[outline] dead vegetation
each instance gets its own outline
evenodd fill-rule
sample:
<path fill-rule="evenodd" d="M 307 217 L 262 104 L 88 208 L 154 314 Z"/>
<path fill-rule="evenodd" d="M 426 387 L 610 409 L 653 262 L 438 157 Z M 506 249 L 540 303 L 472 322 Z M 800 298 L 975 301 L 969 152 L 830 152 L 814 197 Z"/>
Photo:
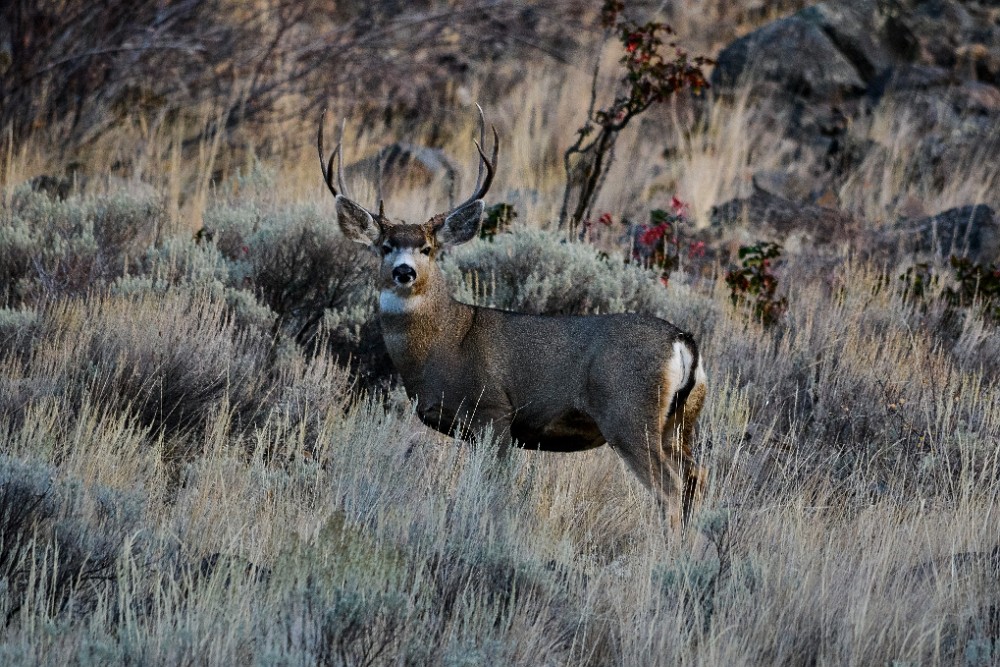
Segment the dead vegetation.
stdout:
<path fill-rule="evenodd" d="M 561 156 L 585 116 L 591 71 L 546 61 L 492 98 L 489 68 L 468 71 L 467 91 L 496 117 L 506 155 L 493 192 L 519 212 L 511 229 L 442 260 L 456 292 L 466 300 L 539 312 L 638 310 L 661 315 L 693 332 L 707 360 L 711 391 L 699 424 L 698 455 L 711 472 L 708 497 L 691 530 L 677 535 L 659 521 L 653 502 L 608 450 L 570 456 L 523 452 L 500 470 L 486 446 L 475 451 L 421 428 L 385 362 L 359 257 L 335 234 L 332 208 L 315 173 L 314 118 L 233 128 L 276 150 L 248 158 L 210 132 L 220 115 L 203 109 L 180 130 L 167 119 L 138 144 L 133 129 L 111 129 L 81 157 L 80 178 L 55 197 L 30 189 L 28 179 L 66 166 L 47 146 L 65 130 L 61 122 L 6 142 L 0 229 L 0 664 L 787 664 L 995 665 L 1000 655 L 998 512 L 1000 497 L 1000 334 L 977 299 L 948 303 L 947 266 L 915 296 L 911 260 L 845 244 L 818 254 L 790 252 L 773 267 L 788 308 L 773 326 L 762 326 L 749 307 L 733 306 L 717 260 L 684 260 L 664 288 L 657 273 L 623 261 L 630 253 L 616 226 L 590 244 L 554 231 L 562 191 Z M 755 172 L 786 167 L 795 148 L 773 131 L 745 96 L 698 111 L 677 103 L 624 132 L 595 210 L 640 220 L 678 194 L 691 204 L 694 226 L 711 229 L 711 207 L 752 193 Z M 836 194 L 875 233 L 902 207 L 930 213 L 971 202 L 996 207 L 996 166 L 970 158 L 945 181 L 908 179 L 912 153 L 908 125 L 888 107 L 877 109 L 865 136 L 886 147 L 886 160 L 865 160 Z M 475 116 L 460 108 L 426 117 L 350 117 L 349 162 L 367 157 L 388 138 L 438 145 L 449 155 L 467 155 Z M 750 3 L 727 15 L 722 3 L 692 3 L 691 13 L 667 16 L 683 34 L 715 16 L 737 34 L 756 22 Z M 387 208 L 413 220 L 447 204 L 444 183 L 388 192 Z M 722 245 L 757 239 L 760 228 L 730 228 Z M 124 152 L 131 168 L 107 178 Z M 372 184 L 351 182 L 360 199 Z"/>

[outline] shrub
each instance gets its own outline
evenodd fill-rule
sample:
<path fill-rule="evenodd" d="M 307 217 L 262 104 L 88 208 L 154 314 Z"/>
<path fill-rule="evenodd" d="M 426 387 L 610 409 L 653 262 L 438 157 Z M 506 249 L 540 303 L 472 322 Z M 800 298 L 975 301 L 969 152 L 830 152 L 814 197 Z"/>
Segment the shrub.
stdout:
<path fill-rule="evenodd" d="M 766 326 L 770 326 L 778 322 L 787 308 L 787 298 L 776 298 L 776 292 L 778 281 L 772 270 L 772 260 L 780 258 L 782 249 L 778 243 L 762 242 L 752 246 L 742 246 L 739 251 L 742 267 L 728 271 L 725 280 L 730 289 L 733 305 L 749 304 L 756 319 Z"/>
<path fill-rule="evenodd" d="M 327 310 L 344 308 L 371 299 L 371 261 L 369 253 L 338 235 L 330 225 L 314 220 L 305 220 L 285 227 L 268 226 L 249 241 L 248 263 L 251 267 L 245 283 L 263 303 L 276 313 L 279 326 L 299 344 L 311 343 Z"/>
<path fill-rule="evenodd" d="M 37 301 L 42 295 L 76 294 L 109 284 L 128 270 L 130 266 L 158 236 L 166 220 L 166 213 L 161 201 L 155 196 L 122 192 L 99 198 L 71 197 L 64 201 L 53 200 L 41 193 L 23 189 L 15 192 L 0 210 L 0 254 L 5 260 L 0 276 L 0 296 L 9 307 Z"/>
<path fill-rule="evenodd" d="M 370 253 L 343 238 L 331 223 L 310 206 L 266 212 L 252 205 L 232 206 L 219 205 L 205 214 L 205 229 L 213 242 L 202 245 L 217 248 L 228 264 L 227 282 L 232 288 L 248 290 L 277 317 L 273 327 L 302 345 L 313 345 L 326 311 L 348 310 L 372 299 Z"/>
<path fill-rule="evenodd" d="M 95 603 L 102 588 L 113 586 L 116 563 L 123 547 L 136 530 L 143 510 L 141 498 L 96 485 L 87 487 L 74 480 L 57 480 L 55 469 L 44 465 L 25 462 L 0 454 L 0 584 L 4 590 L 2 613 L 7 626 L 25 605 L 43 605 L 49 615 L 66 611 L 71 602 L 76 610 Z"/>
<path fill-rule="evenodd" d="M 0 308 L 0 361 L 9 355 L 15 356 L 22 360 L 26 359 L 29 353 L 34 339 L 41 327 L 40 317 L 36 311 L 30 309 L 16 310 Z"/>
<path fill-rule="evenodd" d="M 516 220 L 518 216 L 517 212 L 511 204 L 503 202 L 499 202 L 486 208 L 484 216 L 479 232 L 479 238 L 484 239 L 491 240 L 499 233 L 507 230 L 512 223 Z"/>
<path fill-rule="evenodd" d="M 670 202 L 670 210 L 654 209 L 650 211 L 649 223 L 636 226 L 629 230 L 632 243 L 631 259 L 640 263 L 647 268 L 659 270 L 661 283 L 668 284 L 670 275 L 681 267 L 684 242 L 684 228 L 689 224 L 688 213 L 688 205 L 675 195 Z M 695 242 L 690 244 L 686 251 L 687 256 L 692 259 L 705 255 L 704 242 Z"/>
<path fill-rule="evenodd" d="M 976 263 L 967 258 L 951 256 L 950 262 L 958 288 L 949 287 L 945 289 L 944 296 L 951 306 L 958 307 L 970 307 L 977 304 L 985 318 L 996 324 L 1000 324 L 1000 265 L 991 265 Z"/>
<path fill-rule="evenodd" d="M 267 337 L 238 331 L 228 314 L 225 303 L 203 292 L 101 297 L 52 305 L 41 314 L 43 334 L 35 340 L 30 358 L 12 375 L 0 381 L 0 391 L 23 394 L 22 401 L 8 407 L 7 420 L 20 421 L 18 413 L 43 400 L 55 400 L 68 407 L 71 415 L 87 404 L 132 416 L 141 425 L 165 436 L 168 443 L 175 447 L 181 438 L 204 426 L 208 417 L 225 406 L 237 423 L 246 426 L 266 405 L 271 346 Z M 10 389 L 1 386 L 10 382 Z"/>
<path fill-rule="evenodd" d="M 574 314 L 628 312 L 659 313 L 665 305 L 666 293 L 653 272 L 636 265 L 627 265 L 611 260 L 589 244 L 569 241 L 562 234 L 537 230 L 518 229 L 516 233 L 500 234 L 492 244 L 474 242 L 453 250 L 444 263 L 444 269 L 463 300 L 489 304 L 500 308 L 539 314 Z"/>
<path fill-rule="evenodd" d="M 950 320 L 956 310 L 965 310 L 976 307 L 987 322 L 1000 325 L 1000 266 L 974 262 L 970 259 L 952 255 L 948 261 L 952 269 L 951 283 L 941 287 L 942 273 L 927 262 L 912 265 L 899 277 L 905 299 L 919 304 L 922 311 L 926 312 L 932 296 L 937 295 L 948 307 L 943 319 Z"/>
<path fill-rule="evenodd" d="M 625 70 L 612 101 L 603 108 L 595 108 L 597 97 L 597 74 L 595 70 L 586 122 L 577 131 L 577 138 L 564 154 L 564 166 L 567 178 L 559 220 L 560 227 L 567 224 L 574 226 L 587 218 L 611 163 L 619 134 L 633 118 L 643 113 L 652 105 L 665 102 L 683 89 L 691 89 L 697 94 L 709 86 L 702 70 L 703 65 L 713 64 L 711 60 L 702 56 L 691 57 L 673 41 L 668 42 L 674 57 L 665 57 L 662 51 L 666 40 L 672 40 L 674 33 L 670 26 L 660 22 L 652 21 L 641 24 L 623 17 L 624 3 L 618 0 L 605 0 L 602 4 L 601 23 L 605 30 L 616 35 L 624 51 L 620 63 Z M 575 193 L 575 202 L 570 213 L 570 201 Z"/>

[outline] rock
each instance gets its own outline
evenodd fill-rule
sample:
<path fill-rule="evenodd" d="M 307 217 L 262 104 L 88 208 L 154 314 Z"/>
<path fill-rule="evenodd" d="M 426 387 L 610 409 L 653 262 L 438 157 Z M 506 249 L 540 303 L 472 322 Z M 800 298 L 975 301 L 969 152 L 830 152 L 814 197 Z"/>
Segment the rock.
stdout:
<path fill-rule="evenodd" d="M 752 231 L 745 240 L 749 241 L 762 239 L 780 242 L 788 252 L 795 253 L 807 250 L 836 251 L 845 246 L 857 235 L 857 223 L 852 217 L 843 212 L 805 203 L 797 203 L 756 188 L 750 197 L 732 200 L 712 209 L 710 213 L 711 224 L 726 236 L 731 236 L 734 230 L 728 229 L 724 231 L 720 228 L 740 226 Z"/>
<path fill-rule="evenodd" d="M 867 89 L 865 82 L 852 63 L 839 49 L 818 24 L 799 15 L 794 15 L 771 23 L 735 41 L 719 54 L 711 79 L 712 86 L 721 93 L 732 93 L 746 80 L 775 83 L 785 92 L 804 99 L 834 101 L 859 96 Z"/>
<path fill-rule="evenodd" d="M 752 181 L 754 188 L 761 190 L 769 194 L 789 200 L 800 202 L 806 202 L 811 200 L 815 183 L 814 179 L 804 177 L 790 170 L 766 170 L 756 172 L 753 176 Z"/>
<path fill-rule="evenodd" d="M 893 228 L 899 236 L 906 251 L 919 255 L 944 259 L 954 254 L 980 262 L 994 263 L 1000 259 L 1000 220 L 989 206 L 980 204 L 952 208 L 932 216 L 915 220 L 909 219 L 900 220 Z"/>
<path fill-rule="evenodd" d="M 974 43 L 958 47 L 956 54 L 959 68 L 967 68 L 975 72 L 976 77 L 981 81 L 995 86 L 1000 85 L 1000 44 L 989 45 L 982 43 Z"/>
<path fill-rule="evenodd" d="M 881 39 L 880 29 L 881 23 L 876 4 L 873 0 L 859 0 L 851 3 L 839 2 L 824 2 L 802 10 L 797 16 L 817 26 L 831 40 L 838 50 L 853 66 L 862 79 L 867 83 L 892 66 L 895 60 L 895 50 Z"/>
<path fill-rule="evenodd" d="M 926 91 L 942 88 L 956 83 L 956 79 L 950 71 L 939 67 L 910 63 L 905 63 L 898 66 L 887 69 L 874 79 L 869 87 L 868 92 L 871 99 L 876 102 L 886 95 L 898 95 L 903 92 Z"/>

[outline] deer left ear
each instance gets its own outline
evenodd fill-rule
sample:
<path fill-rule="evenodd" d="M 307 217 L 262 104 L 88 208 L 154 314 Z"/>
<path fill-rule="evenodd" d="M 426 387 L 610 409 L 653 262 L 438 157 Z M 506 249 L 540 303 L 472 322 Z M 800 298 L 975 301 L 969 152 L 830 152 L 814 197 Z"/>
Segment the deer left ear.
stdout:
<path fill-rule="evenodd" d="M 449 214 L 435 231 L 435 235 L 439 244 L 445 246 L 462 244 L 472 239 L 477 233 L 484 210 L 484 204 L 481 199 L 465 204 Z"/>

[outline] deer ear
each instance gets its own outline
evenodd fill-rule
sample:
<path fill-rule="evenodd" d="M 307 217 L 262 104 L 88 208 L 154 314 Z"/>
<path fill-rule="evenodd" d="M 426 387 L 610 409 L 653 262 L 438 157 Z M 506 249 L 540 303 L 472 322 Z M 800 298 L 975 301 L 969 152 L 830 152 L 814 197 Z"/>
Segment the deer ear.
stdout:
<path fill-rule="evenodd" d="M 347 238 L 357 243 L 370 246 L 375 244 L 382 234 L 381 228 L 368 211 L 356 203 L 342 195 L 337 195 L 336 200 L 336 206 L 338 225 Z"/>
<path fill-rule="evenodd" d="M 476 200 L 462 206 L 448 215 L 441 226 L 435 230 L 437 241 L 443 246 L 462 244 L 473 238 L 477 233 L 484 210 L 484 204 L 482 200 Z"/>

